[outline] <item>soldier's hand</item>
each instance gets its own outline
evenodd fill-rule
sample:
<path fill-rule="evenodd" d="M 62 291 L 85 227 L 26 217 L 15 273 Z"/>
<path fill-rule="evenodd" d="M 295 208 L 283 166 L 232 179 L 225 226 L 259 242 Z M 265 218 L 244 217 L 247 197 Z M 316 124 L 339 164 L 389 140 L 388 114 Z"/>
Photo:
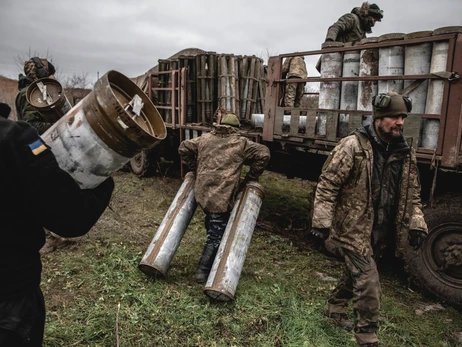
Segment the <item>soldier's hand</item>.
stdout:
<path fill-rule="evenodd" d="M 329 228 L 312 228 L 310 232 L 313 235 L 323 240 L 324 240 L 328 239 L 330 232 Z"/>
<path fill-rule="evenodd" d="M 409 244 L 414 250 L 418 250 L 422 245 L 427 235 L 426 233 L 420 230 L 409 230 L 408 236 L 408 240 Z"/>

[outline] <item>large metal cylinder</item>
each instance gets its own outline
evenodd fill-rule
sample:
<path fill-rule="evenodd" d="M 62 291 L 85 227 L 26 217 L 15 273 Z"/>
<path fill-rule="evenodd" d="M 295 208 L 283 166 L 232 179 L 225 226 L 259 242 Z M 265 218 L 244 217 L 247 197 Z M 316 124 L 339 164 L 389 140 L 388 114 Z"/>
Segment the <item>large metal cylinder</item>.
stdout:
<path fill-rule="evenodd" d="M 417 75 L 428 74 L 430 71 L 430 67 L 432 51 L 432 42 L 424 42 L 426 43 L 414 44 L 405 46 L 405 56 L 404 75 Z M 425 109 L 428 85 L 428 81 L 424 80 L 418 87 L 408 93 L 408 95 L 412 101 L 412 113 L 423 114 L 425 113 Z M 411 39 L 428 37 L 432 36 L 433 31 L 422 31 L 411 33 L 405 35 L 405 39 Z M 413 80 L 404 80 L 404 89 L 414 82 Z"/>
<path fill-rule="evenodd" d="M 404 50 L 403 46 L 390 46 L 379 49 L 379 76 L 385 76 L 404 75 Z M 384 80 L 378 82 L 378 93 L 396 92 L 399 93 L 403 88 L 403 80 Z M 379 42 L 385 42 L 390 41 L 403 40 L 405 34 L 399 33 L 393 33 L 379 36 Z"/>
<path fill-rule="evenodd" d="M 166 127 L 157 109 L 141 89 L 127 77 L 116 71 L 109 71 L 97 81 L 93 91 L 89 94 L 41 136 L 51 148 L 61 168 L 69 173 L 82 188 L 94 188 L 114 172 L 120 169 L 134 156 L 142 150 L 153 147 L 166 137 Z"/>
<path fill-rule="evenodd" d="M 357 110 L 358 86 L 358 81 L 343 81 L 341 85 L 340 110 Z M 342 77 L 358 77 L 360 68 L 360 51 L 346 51 L 343 56 L 343 64 Z M 339 114 L 337 134 L 338 137 L 345 137 L 349 132 L 348 122 L 349 124 L 349 114 L 347 113 Z"/>
<path fill-rule="evenodd" d="M 186 174 L 185 179 L 164 217 L 139 265 L 139 269 L 146 274 L 154 277 L 165 276 L 168 270 L 173 257 L 177 250 L 193 215 L 197 207 L 194 192 L 195 175 L 191 172 Z"/>
<path fill-rule="evenodd" d="M 48 78 L 43 78 L 38 80 L 37 80 L 30 84 L 26 91 L 26 100 L 32 105 L 42 114 L 46 114 L 50 115 L 52 119 L 58 120 L 68 112 L 72 107 L 65 95 L 62 85 L 56 79 Z"/>
<path fill-rule="evenodd" d="M 359 76 L 378 76 L 378 56 L 379 52 L 378 49 L 367 49 L 367 44 L 378 42 L 378 37 L 369 37 L 361 40 L 360 44 L 361 44 Z M 357 110 L 366 111 L 370 111 L 370 114 L 363 115 L 363 125 L 371 124 L 372 118 L 372 97 L 377 95 L 378 85 L 378 81 L 360 81 L 358 88 Z"/>
<path fill-rule="evenodd" d="M 444 90 L 444 85 L 445 81 L 441 79 L 434 79 L 429 82 L 426 98 L 425 113 L 430 114 L 440 115 L 442 110 L 442 106 Z M 427 119 L 422 120 L 421 130 L 422 129 L 420 145 L 425 148 L 433 149 L 437 149 L 440 123 L 440 119 Z M 431 73 L 446 71 L 447 67 L 449 45 L 449 41 L 435 41 L 433 45 L 431 56 L 430 74 Z M 434 30 L 433 35 L 435 36 L 452 33 L 458 33 L 462 32 L 462 27 L 445 27 Z"/>
<path fill-rule="evenodd" d="M 262 186 L 256 182 L 249 182 L 243 193 L 239 196 L 233 209 L 208 278 L 205 286 L 204 293 L 209 297 L 215 300 L 222 301 L 230 301 L 234 298 L 235 293 L 251 239 L 256 223 L 264 194 L 264 190 Z"/>
<path fill-rule="evenodd" d="M 319 104 L 319 108 L 324 109 L 338 109 L 340 104 L 340 82 L 336 81 L 329 82 L 320 82 Z M 341 77 L 342 72 L 343 54 L 340 52 L 322 53 L 321 60 L 321 78 L 336 78 Z M 316 127 L 316 134 L 322 136 L 326 135 L 327 118 L 327 114 L 323 112 L 319 112 L 317 116 Z M 334 48 L 343 47 L 343 43 L 337 42 L 328 42 L 323 45 L 323 48 Z"/>

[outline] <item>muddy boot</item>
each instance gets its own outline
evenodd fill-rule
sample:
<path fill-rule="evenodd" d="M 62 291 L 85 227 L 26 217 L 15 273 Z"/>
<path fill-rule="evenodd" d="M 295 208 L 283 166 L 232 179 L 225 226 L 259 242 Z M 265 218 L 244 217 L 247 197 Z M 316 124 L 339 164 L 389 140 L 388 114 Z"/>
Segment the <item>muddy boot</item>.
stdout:
<path fill-rule="evenodd" d="M 199 261 L 195 276 L 197 283 L 205 283 L 208 277 L 216 255 L 218 249 L 219 248 L 209 244 L 206 244 L 204 247 L 203 252 Z"/>
<path fill-rule="evenodd" d="M 325 314 L 333 323 L 342 328 L 348 331 L 352 331 L 354 327 L 354 323 L 350 320 L 349 319 L 347 314 L 345 313 L 332 313 L 328 314 L 327 311 Z"/>

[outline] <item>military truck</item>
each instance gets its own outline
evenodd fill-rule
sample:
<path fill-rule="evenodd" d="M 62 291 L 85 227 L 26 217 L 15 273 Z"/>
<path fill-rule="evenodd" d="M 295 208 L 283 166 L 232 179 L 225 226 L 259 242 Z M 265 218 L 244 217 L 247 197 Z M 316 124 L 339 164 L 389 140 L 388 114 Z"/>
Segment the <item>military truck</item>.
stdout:
<path fill-rule="evenodd" d="M 408 272 L 418 281 L 421 286 L 442 300 L 457 306 L 462 306 L 462 177 L 459 172 L 462 167 L 462 84 L 458 72 L 462 72 L 462 27 L 446 27 L 430 31 L 405 34 L 387 34 L 377 38 L 365 39 L 358 45 L 332 43 L 317 51 L 283 54 L 269 58 L 262 139 L 271 149 L 274 154 L 285 153 L 293 164 L 298 161 L 297 166 L 309 163 L 309 154 L 326 156 L 341 138 L 363 124 L 371 121 L 372 96 L 381 92 L 394 91 L 410 97 L 413 101 L 413 112 L 405 121 L 404 134 L 411 139 L 417 155 L 421 181 L 425 216 L 429 229 L 429 235 L 419 252 L 407 251 L 404 258 Z M 321 55 L 320 76 L 303 80 L 308 83 L 319 82 L 319 108 L 288 109 L 279 105 L 284 84 L 289 82 L 280 78 L 283 58 L 296 55 L 306 56 Z"/>
<path fill-rule="evenodd" d="M 271 169 L 284 172 L 289 176 L 299 175 L 314 180 L 318 178 L 322 164 L 339 139 L 371 120 L 372 96 L 381 92 L 393 91 L 408 95 L 413 101 L 412 115 L 405 120 L 404 132 L 416 150 L 419 166 L 425 217 L 429 228 L 429 235 L 419 252 L 407 250 L 403 257 L 407 271 L 426 290 L 442 300 L 456 306 L 462 306 L 462 177 L 459 172 L 462 166 L 462 84 L 458 72 L 462 72 L 462 27 L 447 27 L 430 31 L 402 34 L 388 34 L 375 38 L 368 38 L 354 45 L 337 43 L 327 44 L 320 50 L 282 54 L 270 57 L 258 76 L 238 75 L 232 88 L 223 78 L 232 75 L 224 70 L 218 78 L 197 69 L 197 61 L 207 61 L 204 66 L 213 71 L 217 68 L 206 52 L 204 57 L 185 58 L 196 64 L 172 63 L 161 73 L 170 77 L 162 83 L 150 83 L 161 76 L 150 76 L 148 94 L 158 93 L 157 103 L 169 129 L 169 138 L 165 143 L 170 160 L 179 162 L 175 154 L 180 141 L 209 131 L 216 106 L 226 106 L 241 117 L 241 134 L 266 145 L 272 150 Z M 284 59 L 291 56 L 304 56 L 306 61 L 319 60 L 320 75 L 296 81 L 307 83 L 307 90 L 319 89 L 319 94 L 307 93 L 301 107 L 292 109 L 283 106 L 284 85 L 295 81 L 282 78 L 282 67 Z M 215 87 L 222 80 L 221 92 L 231 89 L 243 90 L 251 79 L 255 83 L 256 93 L 249 93 L 255 97 L 243 97 L 237 91 L 217 98 L 217 103 L 206 106 L 206 102 L 212 102 L 213 93 L 198 95 L 194 85 L 210 83 L 215 77 Z M 243 103 L 256 107 L 243 111 Z M 316 99 L 315 103 L 305 101 Z"/>

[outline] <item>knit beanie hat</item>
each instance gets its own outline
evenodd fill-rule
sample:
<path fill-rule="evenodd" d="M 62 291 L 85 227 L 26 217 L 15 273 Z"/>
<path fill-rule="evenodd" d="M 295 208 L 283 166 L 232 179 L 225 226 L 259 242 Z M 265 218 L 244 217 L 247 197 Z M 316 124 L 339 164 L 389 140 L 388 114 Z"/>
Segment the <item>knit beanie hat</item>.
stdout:
<path fill-rule="evenodd" d="M 407 96 L 403 96 L 397 93 L 393 92 L 389 92 L 385 94 L 383 93 L 373 97 L 372 105 L 373 103 L 373 118 L 374 120 L 379 118 L 388 117 L 400 116 L 407 117 L 409 112 L 412 110 L 412 102 Z"/>

